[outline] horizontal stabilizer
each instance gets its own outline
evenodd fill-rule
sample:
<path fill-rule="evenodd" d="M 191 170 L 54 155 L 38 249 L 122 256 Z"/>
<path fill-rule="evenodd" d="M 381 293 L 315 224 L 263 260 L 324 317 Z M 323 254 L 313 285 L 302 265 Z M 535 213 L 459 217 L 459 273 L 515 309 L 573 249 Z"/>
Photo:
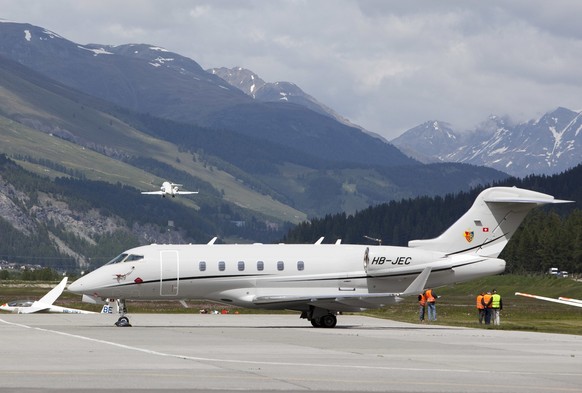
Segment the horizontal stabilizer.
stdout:
<path fill-rule="evenodd" d="M 546 198 L 538 198 L 516 197 L 496 197 L 488 198 L 484 199 L 485 202 L 490 203 L 515 203 L 538 204 L 551 204 L 570 203 L 574 203 L 574 201 L 554 199 L 553 197 L 549 196 Z"/>

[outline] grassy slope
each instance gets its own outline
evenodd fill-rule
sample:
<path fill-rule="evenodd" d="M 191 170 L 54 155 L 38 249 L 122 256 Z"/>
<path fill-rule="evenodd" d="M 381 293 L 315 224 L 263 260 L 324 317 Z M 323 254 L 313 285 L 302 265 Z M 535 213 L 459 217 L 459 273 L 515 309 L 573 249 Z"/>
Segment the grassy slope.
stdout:
<path fill-rule="evenodd" d="M 83 145 L 115 146 L 116 152 L 132 156 L 150 157 L 173 166 L 211 184 L 224 195 L 225 200 L 268 216 L 297 223 L 307 219 L 305 214 L 270 197 L 251 190 L 228 173 L 206 166 L 202 162 L 194 161 L 191 154 L 179 151 L 177 146 L 146 135 L 113 116 L 99 109 L 100 103 L 89 97 L 58 86 L 43 78 L 23 79 L 21 74 L 15 73 L 9 67 L 0 69 L 0 153 L 19 154 L 52 161 L 83 172 L 89 179 L 126 184 L 144 190 L 157 189 L 163 180 L 180 181 L 179 179 L 161 179 L 124 163 L 49 134 L 72 134 L 83 141 Z M 44 175 L 52 175 L 43 167 L 28 164 L 27 168 Z M 180 202 L 195 205 L 194 200 Z M 11 118 L 18 118 L 20 123 L 14 122 Z M 54 172 L 53 176 L 62 175 Z"/>
<path fill-rule="evenodd" d="M 575 307 L 515 296 L 514 292 L 522 292 L 551 297 L 565 296 L 582 299 L 582 283 L 569 279 L 560 279 L 542 275 L 534 276 L 501 275 L 435 290 L 440 297 L 437 307 L 438 320 L 435 324 L 488 329 L 518 330 L 572 334 L 582 334 L 582 308 Z M 494 288 L 502 295 L 504 306 L 501 316 L 501 327 L 478 325 L 475 298 L 479 291 Z M 131 312 L 138 313 L 158 312 L 163 313 L 197 313 L 200 308 L 214 307 L 210 304 L 191 301 L 189 309 L 185 309 L 175 301 L 155 302 L 131 302 L 127 303 Z M 38 299 L 48 291 L 48 286 L 39 287 L 39 283 L 24 283 L 0 282 L 0 303 L 16 299 Z M 367 311 L 365 315 L 413 323 L 418 323 L 416 298 L 412 297 L 406 299 L 398 304 L 378 310 Z M 98 311 L 100 307 L 81 303 L 78 296 L 65 292 L 56 304 Z M 265 311 L 238 309 L 242 313 L 260 313 Z M 219 309 L 224 306 L 215 305 Z"/>
<path fill-rule="evenodd" d="M 46 159 L 82 171 L 90 180 L 99 180 L 115 183 L 119 182 L 143 190 L 157 189 L 163 180 L 140 169 L 64 140 L 32 129 L 4 118 L 0 116 L 0 152 L 8 155 L 19 154 L 40 159 Z M 268 196 L 257 193 L 245 187 L 232 176 L 215 168 L 205 167 L 201 162 L 194 162 L 190 154 L 179 151 L 176 146 L 147 136 L 125 125 L 121 133 L 133 133 L 133 147 L 121 146 L 127 153 L 152 157 L 175 167 L 212 184 L 216 188 L 223 191 L 225 200 L 272 217 L 297 223 L 302 221 L 306 218 L 305 214 L 281 203 Z M 45 168 L 27 164 L 27 169 L 35 171 L 43 175 L 51 175 Z M 195 204 L 195 197 L 189 202 Z M 168 179 L 176 182 L 180 179 Z M 55 176 L 63 175 L 55 172 Z"/>

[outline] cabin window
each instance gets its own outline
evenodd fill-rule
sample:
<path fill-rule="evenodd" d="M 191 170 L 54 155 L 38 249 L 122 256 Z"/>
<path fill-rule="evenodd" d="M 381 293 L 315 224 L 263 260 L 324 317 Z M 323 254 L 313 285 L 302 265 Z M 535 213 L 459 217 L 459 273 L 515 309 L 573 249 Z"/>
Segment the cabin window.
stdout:
<path fill-rule="evenodd" d="M 244 271 L 245 269 L 245 265 L 244 261 L 239 261 L 237 265 L 239 271 Z"/>
<path fill-rule="evenodd" d="M 225 269 L 225 262 L 223 261 L 219 261 L 218 265 L 219 271 L 224 271 Z"/>
<path fill-rule="evenodd" d="M 284 262 L 282 261 L 278 261 L 277 264 L 277 270 L 279 271 L 283 271 L 284 269 Z"/>
<path fill-rule="evenodd" d="M 297 270 L 299 271 L 303 271 L 304 269 L 304 262 L 302 261 L 298 261 L 297 264 Z"/>
<path fill-rule="evenodd" d="M 200 261 L 199 264 L 199 270 L 201 271 L 205 271 L 206 269 L 206 262 L 204 261 Z"/>
<path fill-rule="evenodd" d="M 264 269 L 264 262 L 262 261 L 257 261 L 257 270 L 259 271 L 263 271 Z"/>

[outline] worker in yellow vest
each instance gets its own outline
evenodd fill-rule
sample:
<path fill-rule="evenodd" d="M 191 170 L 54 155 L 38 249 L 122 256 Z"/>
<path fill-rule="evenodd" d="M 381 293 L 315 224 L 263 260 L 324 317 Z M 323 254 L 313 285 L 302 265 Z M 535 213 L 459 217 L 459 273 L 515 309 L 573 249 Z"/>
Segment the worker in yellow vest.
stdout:
<path fill-rule="evenodd" d="M 501 297 L 494 288 L 492 294 L 491 301 L 491 305 L 493 324 L 496 325 L 500 325 L 500 310 L 501 312 L 503 306 Z"/>
<path fill-rule="evenodd" d="M 484 292 L 482 292 L 477 296 L 476 301 L 476 306 L 478 310 L 478 314 L 479 324 L 482 324 L 484 320 L 485 314 L 485 307 L 483 303 Z"/>
<path fill-rule="evenodd" d="M 424 293 L 420 293 L 418 296 L 419 308 L 419 321 L 422 323 L 424 323 L 425 314 L 426 304 L 426 298 Z"/>
<path fill-rule="evenodd" d="M 437 317 L 436 310 L 436 299 L 439 297 L 433 291 L 433 290 L 429 288 L 424 291 L 424 295 L 426 299 L 427 308 L 428 314 L 428 320 L 431 321 L 436 321 Z"/>

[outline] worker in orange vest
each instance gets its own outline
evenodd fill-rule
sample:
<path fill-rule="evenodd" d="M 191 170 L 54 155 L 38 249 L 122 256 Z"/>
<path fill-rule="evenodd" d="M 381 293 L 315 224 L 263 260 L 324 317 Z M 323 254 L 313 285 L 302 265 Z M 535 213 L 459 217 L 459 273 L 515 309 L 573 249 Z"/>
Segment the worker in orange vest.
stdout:
<path fill-rule="evenodd" d="M 485 325 L 489 325 L 491 321 L 492 308 L 492 296 L 491 291 L 487 291 L 487 292 L 483 297 L 482 303 L 484 307 L 485 311 Z"/>
<path fill-rule="evenodd" d="M 484 292 L 482 292 L 477 296 L 476 301 L 476 306 L 478 310 L 479 325 L 480 324 L 482 324 L 485 316 L 485 307 L 483 303 Z"/>
<path fill-rule="evenodd" d="M 423 292 L 418 295 L 419 309 L 419 320 L 422 324 L 424 321 L 426 305 L 426 298 Z"/>
<path fill-rule="evenodd" d="M 431 321 L 436 321 L 437 317 L 436 310 L 436 299 L 439 297 L 433 291 L 431 288 L 428 289 L 424 291 L 424 295 L 426 299 L 428 315 L 428 320 Z"/>

